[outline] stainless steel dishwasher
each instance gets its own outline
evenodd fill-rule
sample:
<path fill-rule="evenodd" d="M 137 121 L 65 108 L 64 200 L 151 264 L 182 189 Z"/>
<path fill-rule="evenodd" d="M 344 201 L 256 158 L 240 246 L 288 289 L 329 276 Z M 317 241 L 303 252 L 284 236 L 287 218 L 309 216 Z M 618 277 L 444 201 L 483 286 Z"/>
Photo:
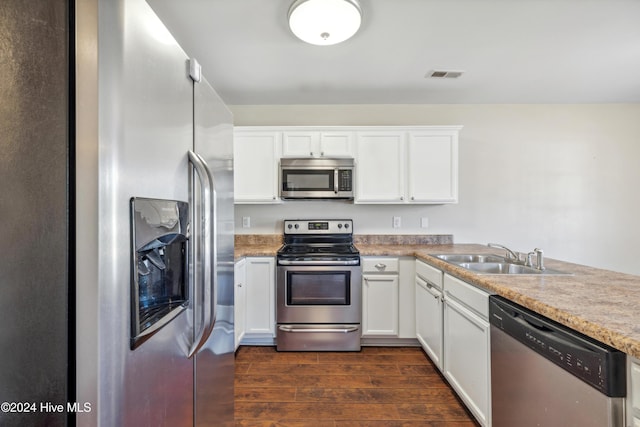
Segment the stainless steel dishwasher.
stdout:
<path fill-rule="evenodd" d="M 491 351 L 492 427 L 526 427 L 531 426 L 554 427 L 584 426 L 603 427 L 620 427 L 624 425 L 624 397 L 626 393 L 626 357 L 624 353 L 596 341 L 498 296 L 490 296 Z"/>

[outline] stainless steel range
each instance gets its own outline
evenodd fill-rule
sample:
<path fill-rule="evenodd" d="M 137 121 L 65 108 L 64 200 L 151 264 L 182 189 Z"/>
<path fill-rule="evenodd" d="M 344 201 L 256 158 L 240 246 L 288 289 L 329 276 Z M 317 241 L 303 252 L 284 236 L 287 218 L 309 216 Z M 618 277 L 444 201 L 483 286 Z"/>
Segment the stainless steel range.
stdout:
<path fill-rule="evenodd" d="M 277 253 L 276 316 L 277 325 L 276 342 L 278 351 L 360 351 L 362 299 L 361 294 L 361 268 L 359 251 L 353 246 L 353 220 L 284 220 L 284 244 Z"/>

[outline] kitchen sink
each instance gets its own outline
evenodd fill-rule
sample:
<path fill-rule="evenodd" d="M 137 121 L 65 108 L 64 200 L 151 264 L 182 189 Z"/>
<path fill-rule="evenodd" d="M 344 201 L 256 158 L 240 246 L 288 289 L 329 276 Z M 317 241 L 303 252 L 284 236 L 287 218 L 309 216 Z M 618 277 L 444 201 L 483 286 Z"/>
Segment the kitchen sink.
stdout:
<path fill-rule="evenodd" d="M 473 271 L 480 274 L 544 274 L 546 270 L 540 270 L 527 266 L 506 262 L 472 262 L 468 263 L 457 263 L 461 267 Z"/>
<path fill-rule="evenodd" d="M 471 254 L 442 254 L 434 256 L 444 261 L 457 264 L 460 263 L 484 263 L 488 262 L 495 263 L 506 262 L 506 259 L 503 257 L 495 255 Z"/>
<path fill-rule="evenodd" d="M 506 258 L 497 255 L 477 254 L 436 254 L 432 256 L 447 262 L 461 267 L 478 274 L 488 274 L 525 275 L 573 275 L 571 273 L 550 269 L 539 270 L 539 269 L 511 261 Z"/>

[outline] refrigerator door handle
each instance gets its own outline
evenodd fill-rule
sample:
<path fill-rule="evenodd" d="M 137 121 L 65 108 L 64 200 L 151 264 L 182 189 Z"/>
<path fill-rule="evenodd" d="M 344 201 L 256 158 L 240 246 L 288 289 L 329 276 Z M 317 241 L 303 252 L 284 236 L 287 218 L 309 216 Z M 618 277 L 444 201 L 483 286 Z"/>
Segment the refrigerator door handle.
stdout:
<path fill-rule="evenodd" d="M 216 314 L 215 310 L 216 304 L 216 285 L 217 253 L 214 242 L 214 238 L 216 231 L 216 200 L 215 181 L 205 161 L 196 153 L 189 151 L 188 156 L 200 181 L 202 204 L 202 240 L 204 241 L 201 266 L 202 280 L 195 280 L 193 302 L 194 300 L 194 317 L 197 318 L 197 310 L 203 310 L 203 324 L 196 336 L 188 354 L 189 358 L 193 357 L 208 339 L 214 327 Z M 202 282 L 203 302 L 203 307 L 196 306 L 199 299 L 199 282 Z M 198 264 L 196 259 L 194 265 Z M 194 278 L 198 276 L 194 274 Z"/>

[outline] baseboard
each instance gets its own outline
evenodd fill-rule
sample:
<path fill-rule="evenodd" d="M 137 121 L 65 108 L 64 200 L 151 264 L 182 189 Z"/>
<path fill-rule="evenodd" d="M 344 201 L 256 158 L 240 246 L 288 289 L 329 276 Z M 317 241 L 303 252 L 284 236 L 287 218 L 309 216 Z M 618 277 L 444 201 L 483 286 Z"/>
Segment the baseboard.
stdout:
<path fill-rule="evenodd" d="M 371 338 L 367 337 L 361 339 L 361 346 L 376 346 L 399 347 L 419 347 L 420 345 L 417 339 L 413 338 Z"/>

